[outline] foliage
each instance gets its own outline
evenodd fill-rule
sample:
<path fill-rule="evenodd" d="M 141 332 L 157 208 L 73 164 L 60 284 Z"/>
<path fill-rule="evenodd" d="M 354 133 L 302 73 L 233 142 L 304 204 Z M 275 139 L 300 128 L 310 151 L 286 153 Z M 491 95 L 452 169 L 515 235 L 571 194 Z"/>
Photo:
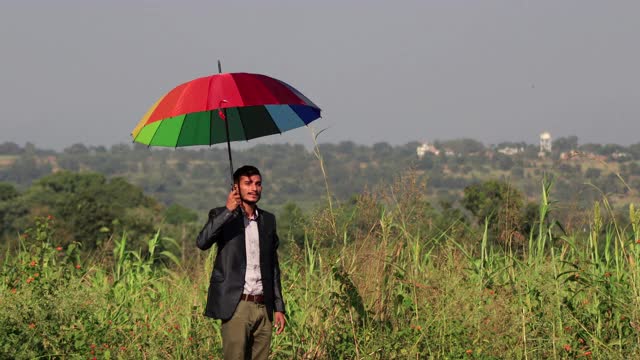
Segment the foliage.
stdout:
<path fill-rule="evenodd" d="M 283 208 L 278 217 L 278 233 L 281 238 L 293 241 L 296 244 L 300 247 L 304 247 L 305 235 L 305 230 L 308 220 L 302 209 L 293 202 L 289 202 L 283 206 Z"/>
<path fill-rule="evenodd" d="M 640 352 L 639 302 L 640 210 L 630 205 L 624 217 L 614 216 L 606 197 L 594 204 L 589 215 L 587 231 L 558 232 L 553 210 L 561 205 L 551 198 L 550 183 L 543 184 L 535 233 L 531 233 L 525 251 L 516 255 L 487 241 L 493 217 L 478 226 L 463 224 L 449 204 L 439 204 L 438 211 L 421 197 L 424 184 L 411 174 L 399 178 L 396 183 L 361 195 L 336 206 L 336 223 L 342 240 L 321 246 L 332 218 L 322 216 L 324 208 L 310 216 L 302 247 L 290 242 L 286 257 L 281 258 L 288 324 L 284 334 L 273 338 L 272 357 L 310 359 L 357 358 L 403 359 L 412 358 L 595 358 L 618 359 L 636 358 Z M 207 358 L 221 355 L 220 324 L 202 317 L 214 251 L 180 258 L 180 243 L 157 233 L 148 239 L 145 252 L 139 251 L 127 233 L 115 239 L 110 252 L 96 257 L 82 257 L 75 242 L 61 247 L 54 217 L 39 217 L 20 239 L 20 246 L 3 257 L 0 277 L 0 358 Z M 507 191 L 502 184 L 492 184 L 490 188 Z"/>
<path fill-rule="evenodd" d="M 478 224 L 482 224 L 486 221 L 490 224 L 489 229 L 491 237 L 503 243 L 511 241 L 515 237 L 521 245 L 524 239 L 520 233 L 519 233 L 523 215 L 523 197 L 521 193 L 510 184 L 502 181 L 494 180 L 491 180 L 480 183 L 471 185 L 464 189 L 464 196 L 462 202 L 463 206 L 474 215 Z"/>
<path fill-rule="evenodd" d="M 454 153 L 466 155 L 474 153 L 478 153 L 484 151 L 485 147 L 482 143 L 476 140 L 472 139 L 455 139 L 435 143 L 439 149 L 445 150 L 445 149 L 453 151 Z"/>
<path fill-rule="evenodd" d="M 0 183 L 0 201 L 8 201 L 16 198 L 19 194 L 18 190 L 11 184 L 9 183 Z"/>
<path fill-rule="evenodd" d="M 576 150 L 578 147 L 578 136 L 569 136 L 567 137 L 562 137 L 555 139 L 552 143 L 552 147 L 553 151 L 558 152 L 566 152 L 572 150 Z"/>
<path fill-rule="evenodd" d="M 19 199 L 20 195 L 19 191 L 11 184 L 7 183 L 0 183 L 0 235 L 5 234 L 15 234 L 20 227 L 20 219 L 24 218 L 28 213 L 28 206 Z"/>
<path fill-rule="evenodd" d="M 11 239 L 17 231 L 32 224 L 31 218 L 35 215 L 52 215 L 57 219 L 56 224 L 60 244 L 64 245 L 74 242 L 82 243 L 84 251 L 97 250 L 115 234 L 120 234 L 125 230 L 137 240 L 154 233 L 162 221 L 162 207 L 157 201 L 143 193 L 142 189 L 119 177 L 108 179 L 103 175 L 94 173 L 75 173 L 63 171 L 40 178 L 30 187 L 21 193 L 9 184 L 0 184 L 0 192 L 3 200 L 0 200 L 0 221 L 5 239 Z M 193 211 L 175 204 L 165 214 L 169 218 L 165 228 L 176 237 L 181 230 L 181 225 L 197 220 L 197 215 Z M 144 242 L 140 242 L 135 245 L 145 248 Z M 9 246 L 10 240 L 4 245 Z"/>
<path fill-rule="evenodd" d="M 52 218 L 37 218 L 35 227 L 26 231 L 17 257 L 5 258 L 0 274 L 0 299 L 3 305 L 0 318 L 0 330 L 3 334 L 0 341 L 0 358 L 30 359 L 42 356 L 56 358 L 164 358 L 174 356 L 185 358 L 203 358 L 207 354 L 195 348 L 196 343 L 206 346 L 207 351 L 220 351 L 220 345 L 202 336 L 212 330 L 212 323 L 200 321 L 192 325 L 192 319 L 200 319 L 197 305 L 178 307 L 185 302 L 175 295 L 194 293 L 194 289 L 186 278 L 167 277 L 166 266 L 156 264 L 180 262 L 169 250 L 160 251 L 161 245 L 175 244 L 171 239 L 161 238 L 158 234 L 149 240 L 147 255 L 126 249 L 127 237 L 123 236 L 114 250 L 114 267 L 78 259 L 77 244 L 56 247 Z"/>
<path fill-rule="evenodd" d="M 192 210 L 182 206 L 178 204 L 173 204 L 166 208 L 164 213 L 165 219 L 167 223 L 176 225 L 189 222 L 193 222 L 198 219 L 198 215 Z"/>
<path fill-rule="evenodd" d="M 51 173 L 52 169 L 51 165 L 47 162 L 40 162 L 36 156 L 26 151 L 24 154 L 20 156 L 8 166 L 0 169 L 0 181 L 10 182 L 18 184 L 25 184 L 29 183 L 33 180 Z"/>
<path fill-rule="evenodd" d="M 398 146 L 382 142 L 369 146 L 360 145 L 347 141 L 336 144 L 320 143 L 317 148 L 322 152 L 324 171 L 319 167 L 315 151 L 300 145 L 256 145 L 250 148 L 233 150 L 235 164 L 254 164 L 264 171 L 266 190 L 262 202 L 264 207 L 277 213 L 290 201 L 307 213 L 326 201 L 325 173 L 333 201 L 347 201 L 364 189 L 390 183 L 396 175 L 410 168 L 429 181 L 428 195 L 440 200 L 455 202 L 461 199 L 463 189 L 473 183 L 495 179 L 508 181 L 531 200 L 539 200 L 538 183 L 544 173 L 558 175 L 557 188 L 571 191 L 557 191 L 559 200 L 578 203 L 581 214 L 598 195 L 592 185 L 619 196 L 611 199 L 616 207 L 624 207 L 631 201 L 640 201 L 640 195 L 621 185 L 618 174 L 622 175 L 630 186 L 640 182 L 640 144 L 624 146 L 589 144 L 577 146 L 577 137 L 556 138 L 553 155 L 538 159 L 538 145 L 509 142 L 490 148 L 473 139 L 434 140 L 434 144 L 440 151 L 439 155 L 428 153 L 419 159 L 416 153 L 417 141 Z M 156 199 L 164 206 L 179 204 L 196 211 L 200 220 L 204 220 L 209 209 L 224 203 L 229 185 L 227 152 L 224 147 L 176 149 L 150 148 L 137 144 L 120 144 L 109 147 L 74 144 L 60 152 L 41 150 L 29 143 L 23 147 L 10 143 L 0 144 L 0 181 L 8 181 L 21 191 L 28 189 L 37 179 L 60 170 L 101 173 L 108 179 L 122 177 Z M 511 155 L 500 154 L 496 149 L 506 146 L 524 148 L 524 152 Z M 559 208 L 558 213 L 569 217 L 573 213 Z M 127 191 L 122 191 L 123 196 L 120 200 L 127 200 Z"/>

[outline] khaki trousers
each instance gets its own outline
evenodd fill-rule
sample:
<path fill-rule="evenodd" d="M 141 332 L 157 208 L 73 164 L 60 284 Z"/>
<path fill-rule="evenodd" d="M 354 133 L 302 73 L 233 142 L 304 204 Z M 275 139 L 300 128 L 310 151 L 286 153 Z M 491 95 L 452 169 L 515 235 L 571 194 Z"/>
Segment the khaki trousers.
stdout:
<path fill-rule="evenodd" d="M 238 305 L 231 319 L 222 322 L 221 333 L 222 333 L 224 360 L 246 360 L 250 359 L 255 360 L 262 359 L 267 360 L 268 358 L 272 333 L 272 323 L 269 319 L 266 308 L 263 304 L 246 301 L 241 300 Z"/>

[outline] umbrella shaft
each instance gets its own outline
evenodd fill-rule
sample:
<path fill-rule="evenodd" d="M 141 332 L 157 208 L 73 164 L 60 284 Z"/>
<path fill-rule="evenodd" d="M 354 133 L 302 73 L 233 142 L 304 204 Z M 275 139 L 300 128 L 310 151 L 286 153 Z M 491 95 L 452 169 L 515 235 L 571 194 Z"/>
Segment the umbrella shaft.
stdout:
<path fill-rule="evenodd" d="M 226 132 L 227 145 L 228 155 L 230 168 L 231 182 L 233 186 L 233 167 L 231 151 L 230 146 L 230 138 L 228 120 L 226 112 L 226 109 L 223 109 L 224 115 L 225 128 Z"/>

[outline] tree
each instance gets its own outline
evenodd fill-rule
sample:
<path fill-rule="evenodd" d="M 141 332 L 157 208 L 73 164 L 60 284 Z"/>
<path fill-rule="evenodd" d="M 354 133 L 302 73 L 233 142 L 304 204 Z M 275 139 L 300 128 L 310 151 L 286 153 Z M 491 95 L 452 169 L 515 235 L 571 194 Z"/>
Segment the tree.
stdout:
<path fill-rule="evenodd" d="M 149 151 L 149 147 L 150 146 L 139 143 L 137 143 L 137 142 L 133 144 L 133 151 L 140 151 L 147 152 Z"/>
<path fill-rule="evenodd" d="M 588 153 L 598 154 L 602 154 L 602 145 L 600 144 L 588 143 L 586 144 L 580 145 L 578 149 L 583 152 Z"/>
<path fill-rule="evenodd" d="M 26 222 L 24 220 L 29 213 L 29 208 L 25 201 L 19 196 L 4 201 L 0 201 L 0 235 L 14 235 L 20 230 L 25 229 L 22 225 Z"/>
<path fill-rule="evenodd" d="M 455 153 L 465 155 L 481 152 L 485 150 L 485 146 L 481 142 L 471 139 L 466 138 L 462 139 L 457 139 L 445 141 L 441 143 L 442 148 L 438 147 L 439 149 L 446 148 L 451 150 Z"/>
<path fill-rule="evenodd" d="M 25 153 L 29 155 L 36 155 L 36 154 L 38 151 L 36 147 L 33 143 L 29 142 L 28 141 L 25 145 L 24 150 Z"/>
<path fill-rule="evenodd" d="M 430 153 L 426 154 L 422 157 L 422 158 L 418 160 L 416 164 L 416 168 L 420 170 L 432 170 L 438 161 L 440 163 L 440 159 L 434 155 Z"/>
<path fill-rule="evenodd" d="M 640 175 L 640 165 L 639 165 L 635 162 L 631 162 L 628 166 L 628 173 L 632 175 Z"/>
<path fill-rule="evenodd" d="M 633 158 L 637 160 L 640 159 L 640 143 L 636 143 L 628 146 L 628 151 L 632 154 Z"/>
<path fill-rule="evenodd" d="M 3 182 L 0 182 L 0 201 L 7 201 L 11 200 L 15 198 L 20 194 L 12 184 Z"/>
<path fill-rule="evenodd" d="M 80 162 L 78 158 L 71 156 L 67 156 L 65 157 L 60 157 L 57 162 L 59 167 L 65 170 L 74 172 L 79 170 L 80 168 Z"/>
<path fill-rule="evenodd" d="M 127 180 L 121 177 L 117 177 L 110 180 L 108 184 L 105 185 L 104 191 L 98 193 L 103 197 L 101 201 L 114 203 L 126 208 L 143 207 L 147 207 L 152 208 L 158 205 L 155 200 L 145 195 L 141 188 L 128 182 Z"/>
<path fill-rule="evenodd" d="M 518 165 L 511 168 L 511 175 L 516 178 L 524 178 L 525 173 L 523 167 Z"/>
<path fill-rule="evenodd" d="M 72 145 L 71 146 L 64 149 L 63 152 L 70 155 L 85 155 L 89 153 L 89 150 L 84 144 L 80 143 L 76 143 Z"/>
<path fill-rule="evenodd" d="M 127 144 L 121 143 L 119 144 L 115 144 L 111 146 L 110 151 L 110 152 L 114 154 L 118 154 L 127 153 L 131 151 L 131 147 Z"/>
<path fill-rule="evenodd" d="M 552 142 L 552 148 L 554 152 L 565 152 L 578 149 L 578 136 L 569 136 L 567 137 L 561 137 L 557 139 Z"/>
<path fill-rule="evenodd" d="M 305 227 L 307 223 L 307 220 L 301 208 L 292 202 L 287 202 L 284 206 L 278 217 L 278 231 L 283 239 L 291 239 L 300 247 L 304 246 Z"/>
<path fill-rule="evenodd" d="M 109 181 L 101 174 L 89 173 L 75 173 L 63 171 L 42 178 L 35 183 L 25 192 L 25 196 L 32 208 L 42 207 L 48 209 L 49 213 L 57 217 L 60 228 L 71 237 L 67 241 L 81 241 L 86 249 L 96 248 L 99 244 L 111 234 L 125 230 L 142 237 L 154 231 L 154 224 L 159 223 L 159 206 L 155 200 L 145 196 L 140 188 L 131 184 L 120 178 L 115 178 Z"/>
<path fill-rule="evenodd" d="M 0 182 L 0 235 L 8 234 L 16 231 L 15 220 L 26 214 L 26 209 L 23 202 L 17 200 L 20 194 L 12 184 Z"/>
<path fill-rule="evenodd" d="M 46 174 L 51 173 L 51 167 L 48 163 L 42 164 L 38 163 L 36 156 L 32 155 L 24 155 L 17 158 L 13 164 L 7 168 L 0 169 L 0 181 L 8 181 L 19 184 L 24 185 L 31 183 L 34 180 Z"/>
<path fill-rule="evenodd" d="M 514 148 L 518 148 L 518 149 L 522 148 L 526 148 L 528 145 L 524 142 L 502 142 L 495 146 L 496 149 L 508 148 L 506 147 Z"/>
<path fill-rule="evenodd" d="M 17 155 L 23 153 L 24 151 L 19 145 L 13 142 L 5 142 L 1 144 L 0 145 L 0 154 L 13 155 Z"/>
<path fill-rule="evenodd" d="M 531 232 L 534 232 L 533 236 L 537 236 L 538 227 L 536 226 L 539 221 L 540 213 L 540 204 L 533 202 L 528 202 L 525 207 L 523 215 L 521 231 L 525 236 L 530 236 Z"/>
<path fill-rule="evenodd" d="M 90 147 L 90 151 L 91 150 L 98 154 L 103 154 L 107 152 L 107 150 L 105 146 L 101 145 L 93 147 Z"/>
<path fill-rule="evenodd" d="M 525 146 L 523 157 L 529 159 L 537 159 L 539 150 L 539 146 L 531 144 Z"/>
<path fill-rule="evenodd" d="M 387 157 L 393 153 L 393 147 L 386 142 L 378 142 L 373 145 L 373 151 L 376 157 L 381 158 Z"/>
<path fill-rule="evenodd" d="M 198 218 L 198 214 L 192 210 L 182 206 L 178 204 L 172 204 L 165 210 L 164 214 L 166 222 L 170 224 L 176 225 L 191 222 L 195 222 Z"/>
<path fill-rule="evenodd" d="M 618 177 L 615 173 L 610 173 L 605 177 L 601 178 L 600 184 L 598 184 L 601 190 L 606 193 L 616 193 L 620 194 L 625 193 L 629 190 L 624 184 Z"/>
<path fill-rule="evenodd" d="M 68 227 L 68 231 L 72 234 L 74 240 L 82 243 L 84 248 L 89 250 L 94 249 L 104 241 L 112 231 L 112 226 L 116 217 L 111 204 L 107 203 L 101 202 L 96 198 L 96 194 L 91 189 L 84 189 L 80 192 L 66 196 L 56 209 L 59 219 L 63 219 Z"/>
<path fill-rule="evenodd" d="M 485 221 L 489 221 L 489 231 L 493 238 L 504 244 L 510 240 L 520 229 L 522 218 L 523 195 L 510 184 L 502 181 L 494 180 L 490 180 L 465 187 L 462 205 L 474 215 L 478 224 L 483 225 Z"/>
<path fill-rule="evenodd" d="M 500 170 L 508 171 L 509 170 L 513 167 L 515 163 L 511 157 L 507 155 L 499 153 L 495 155 L 494 160 Z"/>
<path fill-rule="evenodd" d="M 585 173 L 585 176 L 587 179 L 594 180 L 599 178 L 601 174 L 601 170 L 599 169 L 590 167 L 590 168 L 587 169 Z"/>
<path fill-rule="evenodd" d="M 28 191 L 31 193 L 47 193 L 60 196 L 66 196 L 69 194 L 77 193 L 86 189 L 101 189 L 107 181 L 103 175 L 94 173 L 85 173 L 81 174 L 65 171 L 61 171 L 44 177 L 35 182 L 33 187 Z"/>
<path fill-rule="evenodd" d="M 568 163 L 564 162 L 557 167 L 560 172 L 565 174 L 568 175 L 573 175 L 579 173 L 580 171 L 579 167 L 577 168 Z"/>
<path fill-rule="evenodd" d="M 337 146 L 337 151 L 343 154 L 349 155 L 353 154 L 354 151 L 356 146 L 354 142 L 352 141 L 341 141 Z"/>

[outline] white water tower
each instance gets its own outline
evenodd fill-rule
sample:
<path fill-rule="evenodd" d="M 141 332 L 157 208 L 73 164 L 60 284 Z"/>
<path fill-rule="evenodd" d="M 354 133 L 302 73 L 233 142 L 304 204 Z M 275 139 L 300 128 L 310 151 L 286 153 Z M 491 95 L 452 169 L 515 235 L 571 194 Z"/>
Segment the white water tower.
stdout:
<path fill-rule="evenodd" d="M 545 132 L 541 133 L 540 136 L 540 150 L 539 155 L 543 157 L 545 153 L 550 153 L 552 149 L 552 140 L 551 135 L 550 133 L 545 131 Z"/>

